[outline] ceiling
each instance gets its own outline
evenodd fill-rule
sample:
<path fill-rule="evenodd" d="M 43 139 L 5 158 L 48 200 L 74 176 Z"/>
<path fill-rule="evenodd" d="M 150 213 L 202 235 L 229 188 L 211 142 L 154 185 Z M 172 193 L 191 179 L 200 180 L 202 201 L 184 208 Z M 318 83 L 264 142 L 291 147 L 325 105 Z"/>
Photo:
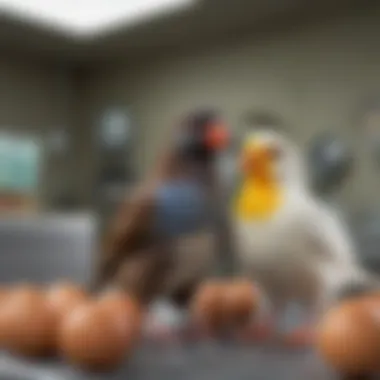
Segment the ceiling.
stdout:
<path fill-rule="evenodd" d="M 126 59 L 136 59 L 166 52 L 198 48 L 212 42 L 228 38 L 237 38 L 245 33 L 251 33 L 255 31 L 269 31 L 285 20 L 292 20 L 298 18 L 304 20 L 306 16 L 314 17 L 318 14 L 325 15 L 334 11 L 340 11 L 342 7 L 353 6 L 358 3 L 362 8 L 365 3 L 373 3 L 371 0 L 362 1 L 323 0 L 202 0 L 198 5 L 187 10 L 160 17 L 150 21 L 104 34 L 95 39 L 83 40 L 78 40 L 43 27 L 18 21 L 0 14 L 0 51 L 16 54 L 28 54 L 35 57 L 39 57 L 76 62 L 90 60 L 110 60 L 122 57 Z"/>
<path fill-rule="evenodd" d="M 108 33 L 111 29 L 118 29 L 122 26 L 129 26 L 159 17 L 161 15 L 185 10 L 198 4 L 201 0 L 92 0 L 0 0 L 0 13 L 38 25 L 42 24 L 58 31 L 62 34 L 70 35 L 74 38 L 83 40 L 93 38 L 100 34 Z"/>

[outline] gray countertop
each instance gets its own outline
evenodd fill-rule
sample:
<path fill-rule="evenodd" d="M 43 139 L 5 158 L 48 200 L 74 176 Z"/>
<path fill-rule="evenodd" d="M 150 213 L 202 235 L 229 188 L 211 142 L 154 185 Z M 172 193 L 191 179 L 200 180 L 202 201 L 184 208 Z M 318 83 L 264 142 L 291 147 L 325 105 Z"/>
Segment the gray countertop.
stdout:
<path fill-rule="evenodd" d="M 304 351 L 289 351 L 267 347 L 256 347 L 208 344 L 204 343 L 186 347 L 174 346 L 144 346 L 137 350 L 122 369 L 114 373 L 108 374 L 92 374 L 80 372 L 64 364 L 50 363 L 29 362 L 2 355 L 0 362 L 0 380 L 101 380 L 120 380 L 124 379 L 141 380 L 168 380 L 172 379 L 185 380 L 250 380 L 254 379 L 259 380 L 326 380 L 338 378 L 322 364 L 312 352 Z"/>

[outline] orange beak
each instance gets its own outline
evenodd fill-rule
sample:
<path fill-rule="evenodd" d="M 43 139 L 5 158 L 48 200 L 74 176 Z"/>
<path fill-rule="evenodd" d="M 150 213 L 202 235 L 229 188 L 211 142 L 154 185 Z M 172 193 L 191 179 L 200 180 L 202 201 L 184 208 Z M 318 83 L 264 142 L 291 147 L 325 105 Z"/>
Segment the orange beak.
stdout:
<path fill-rule="evenodd" d="M 210 126 L 206 134 L 205 138 L 205 142 L 206 144 L 211 150 L 218 151 L 225 149 L 229 143 L 230 139 L 230 135 L 227 129 L 224 125 L 219 124 L 215 124 L 215 125 Z"/>
<path fill-rule="evenodd" d="M 270 175 L 271 171 L 271 158 L 269 149 L 264 145 L 248 145 L 244 150 L 241 157 L 241 167 L 244 173 L 248 175 L 253 176 L 259 178 L 266 178 Z"/>

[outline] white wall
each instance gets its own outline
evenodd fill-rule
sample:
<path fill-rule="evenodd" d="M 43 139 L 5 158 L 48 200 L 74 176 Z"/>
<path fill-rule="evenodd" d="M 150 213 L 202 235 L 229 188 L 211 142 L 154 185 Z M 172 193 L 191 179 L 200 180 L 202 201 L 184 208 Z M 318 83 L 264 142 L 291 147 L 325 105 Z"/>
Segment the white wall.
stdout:
<path fill-rule="evenodd" d="M 114 103 L 130 106 L 140 126 L 141 150 L 138 156 L 139 168 L 143 173 L 153 161 L 159 144 L 177 116 L 192 107 L 205 104 L 214 104 L 223 109 L 231 123 L 238 128 L 242 113 L 252 107 L 262 107 L 279 112 L 291 126 L 295 139 L 302 144 L 306 143 L 320 130 L 333 128 L 353 145 L 358 159 L 354 177 L 342 192 L 340 199 L 352 208 L 375 201 L 379 202 L 380 174 L 371 164 L 357 132 L 356 118 L 364 98 L 375 93 L 380 94 L 380 7 L 360 13 L 342 15 L 340 18 L 286 32 L 282 32 L 260 40 L 253 36 L 234 46 L 225 46 L 191 55 L 165 59 L 158 62 L 142 62 L 139 67 L 129 67 L 126 62 L 110 67 L 102 67 L 93 71 L 81 85 L 86 104 L 83 110 L 83 123 L 90 127 L 103 107 Z M 90 186 L 94 160 L 89 158 L 83 162 L 83 187 Z"/>

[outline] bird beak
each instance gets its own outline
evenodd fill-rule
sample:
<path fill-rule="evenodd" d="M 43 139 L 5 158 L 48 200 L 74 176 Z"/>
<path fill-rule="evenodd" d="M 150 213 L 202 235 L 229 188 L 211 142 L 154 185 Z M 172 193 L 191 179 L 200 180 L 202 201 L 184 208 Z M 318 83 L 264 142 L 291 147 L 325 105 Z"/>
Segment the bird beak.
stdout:
<path fill-rule="evenodd" d="M 209 127 L 205 137 L 205 142 L 208 148 L 215 151 L 219 151 L 224 149 L 228 146 L 230 139 L 230 135 L 227 129 L 224 125 L 220 124 L 215 124 Z"/>
<path fill-rule="evenodd" d="M 270 164 L 271 160 L 269 148 L 265 144 L 255 143 L 249 143 L 243 150 L 241 157 L 241 167 L 244 173 L 248 175 L 253 176 L 257 178 L 267 178 L 270 172 Z"/>

